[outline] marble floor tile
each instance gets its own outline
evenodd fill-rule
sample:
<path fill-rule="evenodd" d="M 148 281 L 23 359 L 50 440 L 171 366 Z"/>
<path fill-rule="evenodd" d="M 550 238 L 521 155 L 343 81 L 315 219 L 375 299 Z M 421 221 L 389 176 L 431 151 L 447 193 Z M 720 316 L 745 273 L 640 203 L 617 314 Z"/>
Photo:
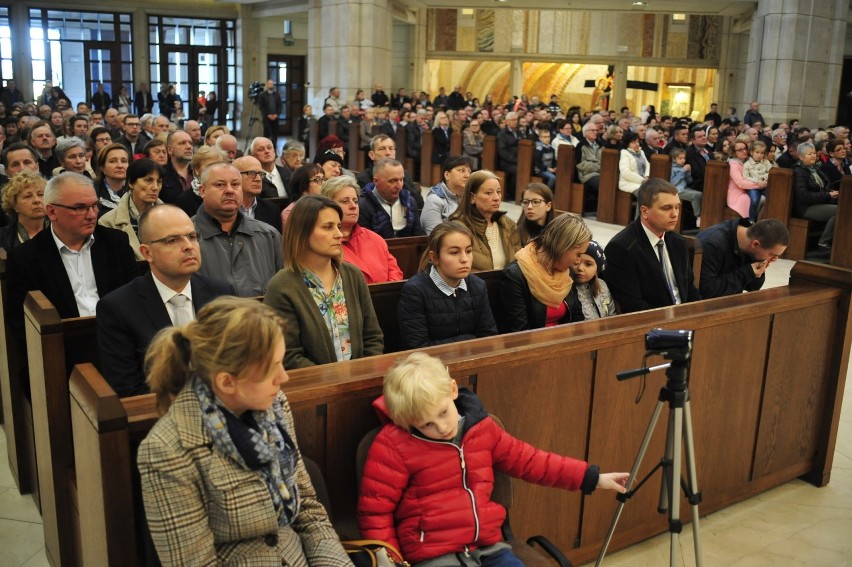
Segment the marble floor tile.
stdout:
<path fill-rule="evenodd" d="M 28 560 L 35 556 L 38 551 L 44 548 L 43 530 L 41 524 L 0 519 L 0 567 L 17 567 L 23 565 Z"/>
<path fill-rule="evenodd" d="M 46 556 L 45 548 L 41 548 L 36 554 L 20 566 L 22 567 L 52 567 Z"/>
<path fill-rule="evenodd" d="M 42 520 L 40 514 L 31 495 L 21 495 L 15 488 L 9 488 L 0 492 L 0 518 L 10 520 L 22 521 L 42 525 Z"/>

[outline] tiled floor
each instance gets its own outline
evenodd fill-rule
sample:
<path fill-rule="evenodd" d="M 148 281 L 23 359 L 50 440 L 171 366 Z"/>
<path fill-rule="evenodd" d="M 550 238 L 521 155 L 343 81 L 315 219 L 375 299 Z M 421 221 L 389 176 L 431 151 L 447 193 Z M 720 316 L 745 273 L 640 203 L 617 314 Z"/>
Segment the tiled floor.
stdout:
<path fill-rule="evenodd" d="M 701 531 L 704 565 L 749 567 L 792 566 L 834 567 L 852 566 L 852 408 L 851 388 L 845 395 L 831 482 L 826 488 L 816 488 L 801 481 L 794 481 L 734 506 L 702 518 Z M 31 497 L 18 493 L 8 467 L 5 432 L 0 432 L 0 567 L 39 567 L 48 565 L 45 555 L 41 520 Z M 669 564 L 669 535 L 664 534 L 607 557 L 604 564 L 611 567 L 643 567 Z M 793 262 L 781 260 L 768 269 L 767 287 L 785 285 Z M 681 537 L 677 565 L 694 566 L 691 531 L 688 526 Z M 621 228 L 586 219 L 597 241 L 604 245 Z M 504 204 L 513 219 L 519 218 L 520 208 L 512 204 Z"/>

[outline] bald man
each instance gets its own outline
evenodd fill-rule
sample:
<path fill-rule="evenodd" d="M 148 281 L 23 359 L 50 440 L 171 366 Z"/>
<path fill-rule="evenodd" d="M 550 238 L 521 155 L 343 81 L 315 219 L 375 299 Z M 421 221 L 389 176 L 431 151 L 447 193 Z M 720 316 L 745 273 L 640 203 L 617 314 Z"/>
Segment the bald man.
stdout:
<path fill-rule="evenodd" d="M 216 141 L 216 146 L 227 154 L 227 160 L 229 163 L 234 161 L 238 154 L 238 140 L 232 135 L 226 134 L 219 137 Z"/>
<path fill-rule="evenodd" d="M 96 319 L 100 357 L 100 371 L 120 397 L 144 394 L 149 391 L 143 368 L 145 354 L 152 339 L 161 329 L 193 320 L 201 308 L 216 297 L 235 294 L 233 286 L 227 283 L 207 278 L 198 274 L 201 264 L 201 255 L 193 221 L 180 209 L 170 205 L 159 205 L 146 211 L 139 219 L 140 252 L 149 265 L 150 272 L 111 292 L 98 302 Z"/>

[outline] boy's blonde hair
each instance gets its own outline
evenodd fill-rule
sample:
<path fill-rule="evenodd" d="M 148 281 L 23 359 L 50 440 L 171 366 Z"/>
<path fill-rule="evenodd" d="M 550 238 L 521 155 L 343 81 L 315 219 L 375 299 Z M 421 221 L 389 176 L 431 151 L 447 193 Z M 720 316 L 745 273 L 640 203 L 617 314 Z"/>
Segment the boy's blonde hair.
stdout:
<path fill-rule="evenodd" d="M 441 402 L 453 393 L 453 380 L 441 360 L 421 352 L 415 352 L 395 364 L 387 373 L 383 382 L 383 392 L 388 413 L 392 421 L 397 425 L 404 428 L 410 427 Z"/>

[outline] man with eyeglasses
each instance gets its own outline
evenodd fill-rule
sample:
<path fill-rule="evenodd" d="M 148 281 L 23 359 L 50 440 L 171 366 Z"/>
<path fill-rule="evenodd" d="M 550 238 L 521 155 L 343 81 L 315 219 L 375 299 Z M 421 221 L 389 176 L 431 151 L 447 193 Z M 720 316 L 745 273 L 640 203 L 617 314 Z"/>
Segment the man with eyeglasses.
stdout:
<path fill-rule="evenodd" d="M 233 161 L 233 165 L 240 171 L 242 179 L 243 200 L 239 210 L 247 217 L 261 221 L 281 232 L 281 219 L 279 207 L 266 200 L 259 198 L 262 190 L 264 172 L 259 161 L 254 156 L 243 156 Z"/>
<path fill-rule="evenodd" d="M 281 234 L 265 223 L 248 217 L 239 210 L 243 202 L 242 180 L 243 176 L 238 168 L 226 163 L 216 163 L 205 169 L 200 178 L 200 194 L 204 203 L 193 218 L 198 235 L 203 261 L 201 273 L 211 278 L 217 278 L 233 284 L 238 295 L 245 297 L 263 295 L 271 278 L 283 265 L 283 251 Z"/>
<path fill-rule="evenodd" d="M 169 205 L 160 205 L 146 210 L 139 219 L 140 252 L 150 267 L 150 272 L 135 279 L 105 296 L 97 305 L 97 328 L 100 359 L 99 370 L 120 397 L 138 395 L 148 393 L 143 364 L 147 349 L 154 336 L 162 329 L 194 320 L 199 309 L 220 295 L 232 295 L 236 292 L 231 284 L 201 276 L 198 272 L 201 266 L 201 253 L 193 222 L 182 209 Z"/>
<path fill-rule="evenodd" d="M 136 114 L 127 114 L 124 118 L 124 132 L 115 142 L 124 145 L 132 162 L 133 156 L 141 153 L 148 141 L 142 133 L 141 126 L 141 120 Z"/>
<path fill-rule="evenodd" d="M 78 173 L 66 172 L 53 177 L 45 186 L 44 199 L 46 214 L 51 223 L 49 230 L 44 230 L 28 241 L 10 250 L 7 264 L 9 317 L 16 336 L 24 341 L 23 304 L 26 294 L 33 290 L 41 290 L 56 308 L 61 318 L 93 316 L 99 298 L 130 281 L 137 273 L 135 256 L 125 232 L 97 225 L 98 199 L 92 180 Z"/>

